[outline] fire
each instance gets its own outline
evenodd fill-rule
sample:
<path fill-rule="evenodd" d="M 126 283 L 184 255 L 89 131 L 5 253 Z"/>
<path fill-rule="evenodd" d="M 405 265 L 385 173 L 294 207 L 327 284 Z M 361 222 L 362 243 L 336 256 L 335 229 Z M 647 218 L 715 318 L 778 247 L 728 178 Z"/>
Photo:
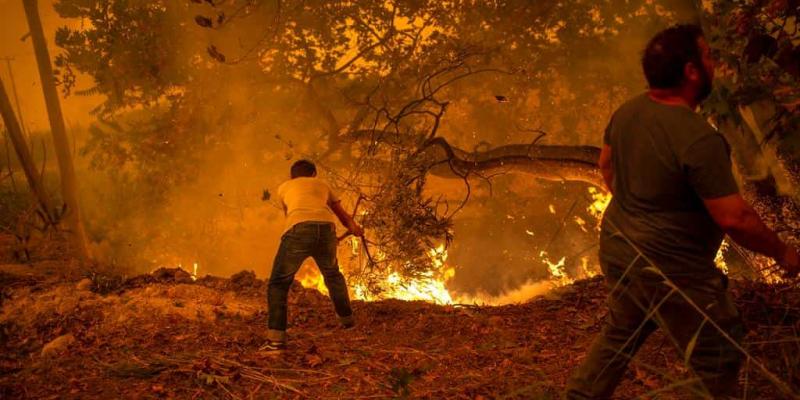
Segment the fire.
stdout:
<path fill-rule="evenodd" d="M 361 287 L 357 286 L 354 288 L 355 298 L 367 301 L 372 301 L 389 298 L 412 301 L 413 300 L 421 300 L 431 302 L 437 304 L 452 304 L 453 300 L 448 289 L 445 286 L 445 282 L 441 280 L 430 277 L 426 277 L 419 279 L 415 279 L 403 280 L 398 273 L 394 272 L 387 276 L 383 284 L 384 290 L 378 295 L 372 295 Z"/>
<path fill-rule="evenodd" d="M 546 251 L 541 251 L 538 256 L 548 269 L 551 278 L 541 281 L 529 281 L 519 288 L 510 290 L 505 294 L 498 296 L 481 295 L 475 296 L 460 296 L 450 292 L 446 284 L 455 276 L 455 268 L 447 264 L 448 253 L 445 245 L 441 244 L 427 251 L 433 268 L 422 276 L 414 278 L 403 277 L 399 272 L 390 268 L 377 282 L 377 293 L 369 290 L 366 285 L 359 283 L 352 285 L 352 298 L 366 301 L 375 301 L 389 298 L 412 301 L 419 300 L 442 304 L 473 303 L 496 305 L 524 301 L 535 295 L 542 294 L 556 287 L 571 284 L 576 280 L 568 275 L 566 269 L 566 257 L 560 257 L 557 261 L 553 261 Z M 599 220 L 611 199 L 611 195 L 593 187 L 588 189 L 592 200 L 586 211 Z M 314 270 L 299 280 L 304 287 L 316 289 L 324 294 L 329 293 L 318 271 Z M 363 265 L 362 252 L 359 239 L 350 237 L 347 242 L 350 255 L 359 265 Z M 585 256 L 581 258 L 581 267 L 577 275 L 587 278 L 597 274 L 596 269 L 590 268 L 590 257 Z M 379 250 L 375 248 L 373 258 L 379 261 L 385 259 Z M 575 222 L 585 230 L 588 224 L 584 219 L 576 218 Z M 549 212 L 555 214 L 557 209 L 551 203 L 548 207 Z M 533 237 L 535 232 L 527 230 L 525 234 Z"/>
<path fill-rule="evenodd" d="M 595 187 L 589 187 L 588 191 L 592 199 L 592 202 L 587 209 L 587 212 L 594 217 L 599 221 L 601 220 L 604 212 L 611 200 L 612 196 L 610 193 L 603 192 L 599 190 Z"/>
<path fill-rule="evenodd" d="M 729 269 L 727 264 L 724 258 L 724 253 L 730 246 L 726 238 L 722 243 L 718 251 L 715 256 L 714 261 L 716 265 L 723 273 L 727 275 L 729 273 Z"/>
<path fill-rule="evenodd" d="M 150 271 L 152 273 L 162 268 L 172 269 L 175 268 L 182 270 L 189 274 L 192 281 L 196 281 L 198 278 L 199 262 L 192 262 L 192 269 L 184 268 L 182 262 L 178 262 L 175 264 L 156 264 L 157 266 Z"/>
<path fill-rule="evenodd" d="M 352 297 L 359 300 L 370 301 L 375 301 L 389 298 L 409 301 L 420 300 L 440 304 L 451 304 L 455 302 L 446 286 L 446 282 L 456 274 L 454 268 L 447 266 L 446 262 L 448 254 L 444 245 L 440 245 L 435 248 L 430 249 L 428 253 L 434 269 L 419 278 L 404 279 L 397 271 L 390 271 L 378 282 L 379 294 L 372 293 L 364 284 L 356 284 L 352 286 Z M 299 279 L 302 287 L 315 289 L 327 296 L 328 292 L 323 279 L 319 272 L 315 270 Z M 359 254 L 359 243 L 357 239 L 349 240 L 350 248 L 354 256 Z M 383 258 L 379 251 L 374 255 L 378 259 Z"/>
<path fill-rule="evenodd" d="M 455 303 L 445 283 L 455 275 L 455 270 L 445 264 L 448 256 L 446 248 L 443 244 L 429 250 L 428 254 L 434 268 L 418 278 L 403 279 L 400 274 L 395 271 L 389 272 L 378 285 L 380 290 L 378 294 L 374 294 L 361 285 L 356 285 L 353 290 L 354 298 L 367 301 L 372 301 L 390 298 L 405 300 L 421 300 L 441 304 L 450 304 Z"/>
<path fill-rule="evenodd" d="M 555 263 L 550 260 L 546 251 L 541 251 L 540 254 L 541 260 L 546 264 L 551 275 L 553 283 L 559 286 L 567 285 L 575 281 L 571 278 L 566 274 L 565 268 L 565 264 L 566 258 L 562 256 L 559 261 Z"/>
<path fill-rule="evenodd" d="M 581 257 L 581 270 L 584 278 L 591 278 L 597 275 L 598 273 L 598 268 L 592 269 L 589 267 L 590 257 L 588 256 L 585 256 Z"/>
<path fill-rule="evenodd" d="M 199 263 L 195 262 L 193 264 L 193 272 L 191 273 L 191 277 L 193 281 L 195 281 L 197 280 L 198 264 Z"/>
<path fill-rule="evenodd" d="M 308 274 L 301 278 L 299 280 L 302 286 L 306 288 L 310 288 L 315 289 L 323 294 L 327 296 L 329 292 L 324 282 L 324 279 L 318 271 L 315 271 L 315 273 Z"/>

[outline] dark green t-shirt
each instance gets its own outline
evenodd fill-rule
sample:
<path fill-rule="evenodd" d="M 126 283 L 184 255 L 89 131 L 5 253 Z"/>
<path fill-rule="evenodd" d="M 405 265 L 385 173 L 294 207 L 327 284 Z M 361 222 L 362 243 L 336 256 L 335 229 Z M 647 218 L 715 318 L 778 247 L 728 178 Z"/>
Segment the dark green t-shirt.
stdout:
<path fill-rule="evenodd" d="M 648 259 L 670 277 L 707 277 L 719 274 L 713 261 L 724 235 L 708 213 L 702 201 L 738 193 L 738 187 L 732 173 L 729 147 L 725 139 L 700 116 L 688 108 L 661 104 L 643 94 L 628 101 L 615 112 L 605 132 L 604 142 L 611 147 L 614 196 L 605 213 L 602 224 L 600 246 L 600 260 L 604 266 L 620 272 L 633 263 L 635 273 L 648 264 Z M 637 257 L 641 251 L 645 257 Z"/>

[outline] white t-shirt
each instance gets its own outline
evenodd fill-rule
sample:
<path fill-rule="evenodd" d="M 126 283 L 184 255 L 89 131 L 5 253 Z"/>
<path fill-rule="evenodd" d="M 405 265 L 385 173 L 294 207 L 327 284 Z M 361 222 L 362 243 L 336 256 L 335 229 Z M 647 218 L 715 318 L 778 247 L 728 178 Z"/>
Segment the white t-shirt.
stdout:
<path fill-rule="evenodd" d="M 325 180 L 314 177 L 298 177 L 282 183 L 278 188 L 277 193 L 278 197 L 285 209 L 287 219 L 284 233 L 297 224 L 304 222 L 330 222 L 335 224 L 336 219 L 328 204 L 339 201 Z"/>

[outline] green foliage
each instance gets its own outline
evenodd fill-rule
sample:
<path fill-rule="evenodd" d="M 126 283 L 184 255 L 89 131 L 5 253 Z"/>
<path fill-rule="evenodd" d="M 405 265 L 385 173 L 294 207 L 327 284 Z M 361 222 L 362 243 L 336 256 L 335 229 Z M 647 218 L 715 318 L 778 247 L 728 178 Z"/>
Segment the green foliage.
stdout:
<path fill-rule="evenodd" d="M 191 74 L 181 49 L 180 42 L 173 39 L 184 34 L 185 30 L 178 24 L 169 23 L 174 14 L 185 8 L 172 1 L 101 0 L 59 0 L 53 6 L 63 18 L 79 18 L 86 21 L 81 29 L 59 28 L 56 33 L 56 44 L 65 51 L 55 57 L 55 65 L 60 71 L 64 91 L 69 94 L 75 83 L 75 71 L 90 75 L 96 84 L 90 91 L 102 93 L 107 97 L 106 101 L 97 111 L 101 114 L 107 114 L 121 108 L 153 104 L 177 87 L 191 79 Z"/>
<path fill-rule="evenodd" d="M 180 21 L 188 6 L 182 2 L 119 0 L 60 0 L 53 6 L 62 17 L 84 20 L 80 28 L 62 27 L 56 31 L 56 43 L 63 51 L 55 57 L 55 64 L 61 77 L 63 92 L 79 95 L 102 95 L 106 100 L 94 110 L 99 122 L 90 128 L 90 137 L 82 151 L 91 157 L 93 167 L 117 173 L 126 170 L 150 188 L 153 194 L 163 193 L 175 185 L 187 181 L 188 167 L 197 160 L 191 156 L 198 151 L 198 143 L 216 142 L 205 135 L 209 130 L 186 132 L 204 123 L 201 114 L 206 110 L 201 107 L 187 106 L 185 87 L 196 78 L 199 69 L 193 66 L 192 47 L 184 44 L 183 39 L 192 35 Z M 93 86 L 87 89 L 77 89 L 76 72 L 93 78 Z"/>
<path fill-rule="evenodd" d="M 766 128 L 766 140 L 776 137 L 784 138 L 797 132 L 800 127 L 800 5 L 795 1 L 774 0 L 766 1 L 714 1 L 705 14 L 707 35 L 719 61 L 718 89 L 706 106 L 707 111 L 720 121 L 728 120 L 737 124 L 742 123 L 737 108 L 759 102 L 772 105 L 775 111 L 769 116 Z"/>
<path fill-rule="evenodd" d="M 407 163 L 399 163 L 390 167 L 390 173 L 383 173 L 381 185 L 369 199 L 369 209 L 362 222 L 365 228 L 374 233 L 374 239 L 382 253 L 378 261 L 378 267 L 390 267 L 403 276 L 410 277 L 419 277 L 433 268 L 433 262 L 428 252 L 442 243 L 449 244 L 452 239 L 452 222 L 448 216 L 439 214 L 436 202 L 423 194 L 424 182 L 424 172 Z"/>
<path fill-rule="evenodd" d="M 364 221 L 386 259 L 400 264 L 404 274 L 415 275 L 431 267 L 427 251 L 436 243 L 449 242 L 452 212 L 459 204 L 442 204 L 424 193 L 426 164 L 416 156 L 431 137 L 444 137 L 464 148 L 531 141 L 546 130 L 545 142 L 564 144 L 599 143 L 604 122 L 614 105 L 642 86 L 638 62 L 608 63 L 640 50 L 639 40 L 681 16 L 664 8 L 672 1 L 494 2 L 413 0 L 381 2 L 280 1 L 191 2 L 114 0 L 59 0 L 55 9 L 64 17 L 88 20 L 79 28 L 61 28 L 56 43 L 64 50 L 57 59 L 66 91 L 76 84 L 72 70 L 91 75 L 95 84 L 79 93 L 106 96 L 84 151 L 96 167 L 117 176 L 119 183 L 141 191 L 140 211 L 149 211 L 165 194 L 197 179 L 199 166 L 207 159 L 252 160 L 249 168 L 274 169 L 273 153 L 284 152 L 283 158 L 309 157 L 327 164 L 343 178 L 339 186 L 354 197 L 363 197 Z M 164 229 L 152 235 L 167 236 Z"/>

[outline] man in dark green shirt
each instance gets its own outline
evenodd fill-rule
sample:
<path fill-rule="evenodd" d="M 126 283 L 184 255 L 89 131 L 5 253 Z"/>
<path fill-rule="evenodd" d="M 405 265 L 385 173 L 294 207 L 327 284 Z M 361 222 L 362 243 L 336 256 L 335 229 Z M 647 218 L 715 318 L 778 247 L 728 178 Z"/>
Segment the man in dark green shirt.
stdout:
<path fill-rule="evenodd" d="M 609 314 L 602 331 L 568 384 L 568 399 L 606 399 L 612 395 L 630 360 L 651 332 L 662 328 L 699 379 L 685 384 L 688 391 L 700 397 L 724 397 L 735 393 L 741 357 L 737 344 L 745 333 L 727 286 L 727 278 L 715 267 L 714 260 L 725 233 L 742 246 L 776 259 L 788 275 L 796 275 L 800 264 L 796 250 L 781 241 L 742 198 L 731 170 L 730 152 L 726 140 L 693 110 L 710 93 L 714 70 L 708 47 L 697 25 L 679 25 L 662 31 L 649 42 L 641 62 L 650 87 L 647 93 L 631 99 L 615 112 L 606 130 L 599 163 L 606 183 L 614 196 L 603 217 L 600 241 L 600 263 L 609 284 Z"/>

